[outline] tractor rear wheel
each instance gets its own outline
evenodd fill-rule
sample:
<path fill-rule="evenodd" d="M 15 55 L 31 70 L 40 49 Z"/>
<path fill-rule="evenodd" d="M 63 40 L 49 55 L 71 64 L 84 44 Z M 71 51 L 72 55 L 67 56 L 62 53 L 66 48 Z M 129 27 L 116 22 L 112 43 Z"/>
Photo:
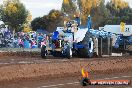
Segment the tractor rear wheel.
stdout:
<path fill-rule="evenodd" d="M 87 57 L 91 58 L 93 55 L 94 50 L 93 52 L 94 48 L 93 50 L 94 45 L 93 36 L 88 32 L 87 32 L 82 42 L 81 42 L 83 46 L 84 44 L 84 48 L 80 49 L 79 48 L 78 54 L 82 57 Z"/>
<path fill-rule="evenodd" d="M 46 58 L 47 53 L 46 50 L 46 46 L 44 44 L 41 49 L 41 56 L 42 58 Z"/>
<path fill-rule="evenodd" d="M 72 56 L 72 51 L 69 45 L 67 45 L 66 52 L 66 56 L 69 60 Z"/>

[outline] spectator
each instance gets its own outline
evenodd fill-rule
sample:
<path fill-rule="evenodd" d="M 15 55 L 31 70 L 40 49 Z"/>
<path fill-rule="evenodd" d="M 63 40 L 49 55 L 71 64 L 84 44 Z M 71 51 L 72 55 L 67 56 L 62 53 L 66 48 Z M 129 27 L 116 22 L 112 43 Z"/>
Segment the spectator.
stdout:
<path fill-rule="evenodd" d="M 0 32 L 0 49 L 2 46 L 2 34 Z"/>
<path fill-rule="evenodd" d="M 23 48 L 23 41 L 19 36 L 18 41 L 18 43 L 20 48 Z"/>
<path fill-rule="evenodd" d="M 13 41 L 14 47 L 15 48 L 19 47 L 18 46 L 18 41 L 16 37 L 15 37 Z"/>
<path fill-rule="evenodd" d="M 37 43 L 34 38 L 32 41 L 32 48 L 36 48 L 37 47 Z"/>
<path fill-rule="evenodd" d="M 41 43 L 41 48 L 44 44 L 46 47 L 46 40 L 44 38 Z"/>
<path fill-rule="evenodd" d="M 39 47 L 37 48 L 41 47 L 41 42 L 46 41 L 42 39 L 44 39 L 44 35 L 41 33 L 40 32 L 37 38 L 37 33 L 33 31 L 33 32 L 26 33 L 22 32 L 18 32 L 15 34 L 15 38 L 13 40 L 13 36 L 12 33 L 7 29 L 9 28 L 2 28 L 0 31 L 0 47 L 3 46 L 1 47 L 6 47 L 6 46 L 10 47 L 14 47 L 17 48 L 18 47 L 23 48 L 27 48 L 28 47 L 27 44 L 31 47 L 28 48 L 35 48 Z M 26 42 L 26 46 L 25 44 Z"/>

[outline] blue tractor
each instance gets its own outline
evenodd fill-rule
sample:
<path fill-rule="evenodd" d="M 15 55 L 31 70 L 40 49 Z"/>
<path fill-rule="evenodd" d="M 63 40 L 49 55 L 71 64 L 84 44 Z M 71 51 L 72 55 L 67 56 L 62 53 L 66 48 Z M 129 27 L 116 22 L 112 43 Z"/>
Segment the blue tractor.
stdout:
<path fill-rule="evenodd" d="M 88 57 L 92 57 L 93 55 L 93 45 L 94 47 L 93 37 L 91 33 L 90 32 L 91 26 L 92 28 L 91 22 L 91 18 L 89 15 L 88 20 L 88 28 L 79 28 L 80 18 L 76 18 L 75 20 L 70 20 L 72 21 L 67 22 L 65 27 L 58 27 L 56 31 L 54 32 L 53 33 L 51 37 L 49 38 L 50 42 L 49 42 L 45 45 L 42 46 L 41 50 L 41 54 L 42 58 L 44 58 L 49 54 L 50 54 L 54 56 L 61 56 L 69 58 L 71 58 L 73 54 L 76 55 Z"/>
<path fill-rule="evenodd" d="M 109 38 L 111 37 L 111 33 L 110 32 L 106 32 L 92 29 L 92 23 L 91 18 L 92 17 L 88 16 L 87 27 L 83 28 L 80 27 L 80 18 L 78 17 L 74 20 L 70 20 L 72 21 L 67 22 L 65 27 L 57 27 L 57 30 L 54 32 L 53 33 L 49 39 L 47 44 L 42 46 L 41 50 L 41 54 L 42 58 L 44 58 L 48 55 L 59 56 L 65 57 L 70 59 L 73 55 L 77 55 L 83 57 L 94 57 L 92 56 L 98 52 L 98 47 L 95 47 L 99 44 L 96 44 L 96 42 L 98 39 L 99 38 Z"/>

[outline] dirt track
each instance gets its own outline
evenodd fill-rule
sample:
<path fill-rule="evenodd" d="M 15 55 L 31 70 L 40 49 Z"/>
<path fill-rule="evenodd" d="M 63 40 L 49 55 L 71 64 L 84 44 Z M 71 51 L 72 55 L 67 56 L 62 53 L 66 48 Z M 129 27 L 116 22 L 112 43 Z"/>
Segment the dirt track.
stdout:
<path fill-rule="evenodd" d="M 125 72 L 132 70 L 132 56 L 126 57 L 119 57 L 101 58 L 95 58 L 89 59 L 85 58 L 74 58 L 69 60 L 65 58 L 66 59 L 61 59 L 54 58 L 54 59 L 50 57 L 46 59 L 43 59 L 39 57 L 34 57 L 20 56 L 22 57 L 16 56 L 10 56 L 10 58 L 8 54 L 8 56 L 2 56 L 0 59 L 0 81 L 5 81 L 16 80 L 37 78 L 46 78 L 70 76 L 80 75 L 81 69 L 83 67 L 88 71 L 91 73 L 110 73 L 115 71 L 118 72 L 122 72 L 127 71 Z"/>

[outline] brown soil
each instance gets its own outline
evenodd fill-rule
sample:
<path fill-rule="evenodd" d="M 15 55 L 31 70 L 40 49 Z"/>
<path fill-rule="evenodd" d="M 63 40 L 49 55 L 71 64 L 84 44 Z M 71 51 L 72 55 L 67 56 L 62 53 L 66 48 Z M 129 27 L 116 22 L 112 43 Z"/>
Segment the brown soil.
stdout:
<path fill-rule="evenodd" d="M 32 51 L 34 52 L 24 51 L 14 52 L 10 51 L 12 52 L 0 52 L 0 57 L 10 56 L 14 56 L 27 57 L 35 57 L 38 56 L 36 57 L 40 56 L 40 52 Z"/>
<path fill-rule="evenodd" d="M 99 59 L 94 58 L 89 60 L 85 60 L 73 59 L 62 62 L 61 62 L 57 59 L 50 63 L 34 63 L 16 64 L 1 65 L 0 68 L 0 81 L 20 80 L 23 79 L 40 78 L 58 77 L 70 76 L 79 75 L 80 75 L 82 66 L 85 70 L 90 72 L 90 74 L 103 73 L 108 73 L 116 71 L 117 72 L 131 71 L 132 69 L 132 58 L 131 56 L 129 57 L 124 57 L 126 58 L 119 57 L 114 59 L 108 58 L 103 58 L 101 61 L 101 58 Z M 15 59 L 13 60 L 19 60 L 20 57 L 15 56 Z M 6 59 L 8 60 L 12 58 L 7 56 Z M 31 61 L 35 59 L 30 58 L 27 60 Z M 46 61 L 40 58 L 38 60 L 42 61 Z M 21 60 L 24 60 L 24 58 L 21 58 Z"/>

